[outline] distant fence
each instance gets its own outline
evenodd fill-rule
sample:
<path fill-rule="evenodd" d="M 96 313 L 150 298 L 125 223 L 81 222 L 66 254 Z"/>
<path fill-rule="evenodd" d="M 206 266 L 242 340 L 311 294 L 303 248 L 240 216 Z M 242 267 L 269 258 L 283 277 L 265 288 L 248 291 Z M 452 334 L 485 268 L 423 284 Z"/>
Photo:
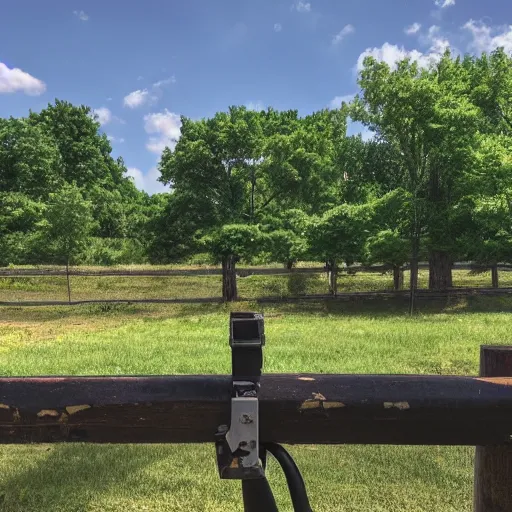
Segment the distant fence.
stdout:
<path fill-rule="evenodd" d="M 14 269 L 5 269 L 0 269 L 0 277 L 19 277 L 64 276 L 99 277 L 103 276 L 136 277 L 196 276 L 209 276 L 222 275 L 222 269 L 218 268 L 184 269 L 144 270 L 120 270 L 112 269 L 90 270 L 70 269 L 68 273 L 65 269 L 46 269 L 42 268 Z M 245 267 L 237 268 L 236 272 L 239 277 L 246 277 L 252 275 L 278 275 L 327 273 L 326 266 L 318 267 L 273 268 Z M 338 267 L 338 273 L 353 273 L 368 272 L 375 273 L 392 271 L 392 265 L 374 265 L 370 266 L 354 265 L 355 266 Z M 490 271 L 491 267 L 470 263 L 454 263 L 453 270 L 482 271 Z M 497 267 L 499 271 L 512 271 L 512 264 L 501 264 Z M 419 269 L 428 269 L 429 265 L 425 263 L 419 263 Z M 400 270 L 405 271 L 410 269 L 409 265 L 403 265 Z"/>
<path fill-rule="evenodd" d="M 142 270 L 94 269 L 71 269 L 67 272 L 60 268 L 28 268 L 18 269 L 2 268 L 0 272 L 0 278 L 37 278 L 66 276 L 81 277 L 168 277 L 221 276 L 223 271 L 219 268 Z M 39 300 L 38 298 L 26 300 L 0 300 L 0 306 L 20 306 L 69 305 L 103 303 L 209 303 L 223 302 L 221 296 L 211 297 L 141 298 L 86 298 L 75 300 Z M 334 295 L 330 293 L 314 293 L 284 296 L 241 297 L 240 301 L 245 299 L 263 302 L 335 299 L 348 301 L 368 299 L 406 299 L 409 295 L 409 290 L 385 290 L 338 292 Z M 512 287 L 459 287 L 446 290 L 434 290 L 420 289 L 416 290 L 416 297 L 426 299 L 437 299 L 451 296 L 498 295 L 512 295 Z M 318 267 L 272 268 L 241 267 L 236 270 L 237 277 L 242 278 L 253 276 L 281 276 L 325 274 L 329 271 L 323 266 Z M 364 266 L 359 265 L 338 268 L 339 277 L 361 273 L 386 273 L 392 271 L 392 267 L 384 265 Z M 457 263 L 453 265 L 453 270 L 463 270 L 478 273 L 490 271 L 491 267 L 470 263 Z M 496 268 L 501 272 L 512 272 L 512 265 L 502 264 Z M 428 263 L 420 263 L 419 269 L 428 269 Z M 401 267 L 401 271 L 410 270 L 408 265 Z"/>

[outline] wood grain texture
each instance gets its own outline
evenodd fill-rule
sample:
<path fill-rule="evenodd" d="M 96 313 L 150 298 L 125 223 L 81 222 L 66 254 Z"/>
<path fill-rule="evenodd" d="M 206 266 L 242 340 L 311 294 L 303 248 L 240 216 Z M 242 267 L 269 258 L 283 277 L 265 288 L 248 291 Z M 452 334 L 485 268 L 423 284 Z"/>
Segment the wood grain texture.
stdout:
<path fill-rule="evenodd" d="M 512 446 L 476 446 L 475 465 L 474 512 L 512 512 Z M 494 379 L 498 381 L 503 381 L 508 377 L 512 376 L 512 347 L 492 346 L 482 346 L 481 350 L 480 365 L 480 374 L 485 380 Z M 512 423 L 508 423 L 509 433 L 512 440 Z"/>

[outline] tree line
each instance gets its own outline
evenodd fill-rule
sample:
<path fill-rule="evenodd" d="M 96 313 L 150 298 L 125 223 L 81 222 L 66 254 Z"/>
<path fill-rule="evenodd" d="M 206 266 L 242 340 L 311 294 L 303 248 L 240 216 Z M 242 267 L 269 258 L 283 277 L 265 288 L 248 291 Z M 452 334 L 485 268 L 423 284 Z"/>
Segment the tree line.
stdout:
<path fill-rule="evenodd" d="M 174 149 L 165 148 L 158 164 L 162 182 L 171 185 L 171 193 L 149 196 L 135 188 L 121 159 L 112 159 L 110 143 L 87 107 L 77 107 L 61 101 L 23 119 L 0 119 L 0 264 L 60 262 L 113 264 L 117 263 L 182 261 L 204 252 L 223 267 L 223 296 L 228 300 L 236 297 L 236 265 L 238 261 L 278 261 L 289 267 L 305 259 L 325 262 L 331 273 L 331 287 L 335 292 L 337 267 L 355 262 L 384 263 L 394 268 L 395 287 L 400 287 L 400 266 L 409 261 L 411 269 L 411 289 L 416 289 L 418 261 L 429 260 L 429 287 L 437 289 L 452 287 L 452 262 L 469 260 L 493 267 L 512 258 L 512 60 L 501 48 L 488 55 L 455 57 L 448 52 L 426 69 L 407 59 L 392 67 L 368 56 L 358 79 L 360 94 L 339 109 L 323 110 L 301 117 L 296 110 L 278 111 L 271 108 L 258 112 L 235 106 L 208 119 L 194 120 L 182 117 L 181 136 Z M 347 134 L 348 120 L 361 122 L 374 136 L 369 140 Z"/>

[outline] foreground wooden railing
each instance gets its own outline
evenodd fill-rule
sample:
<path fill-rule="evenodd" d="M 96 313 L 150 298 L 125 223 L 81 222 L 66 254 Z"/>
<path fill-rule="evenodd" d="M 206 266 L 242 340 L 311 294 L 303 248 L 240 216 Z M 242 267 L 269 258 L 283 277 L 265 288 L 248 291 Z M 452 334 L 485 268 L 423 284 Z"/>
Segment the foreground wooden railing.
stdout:
<path fill-rule="evenodd" d="M 261 380 L 260 407 L 260 441 L 298 444 L 329 444 L 478 445 L 475 472 L 475 511 L 512 512 L 512 347 L 482 347 L 481 377 L 374 375 L 264 375 Z M 45 377 L 0 378 L 0 443 L 86 442 L 107 443 L 213 443 L 218 426 L 230 422 L 231 376 Z"/>

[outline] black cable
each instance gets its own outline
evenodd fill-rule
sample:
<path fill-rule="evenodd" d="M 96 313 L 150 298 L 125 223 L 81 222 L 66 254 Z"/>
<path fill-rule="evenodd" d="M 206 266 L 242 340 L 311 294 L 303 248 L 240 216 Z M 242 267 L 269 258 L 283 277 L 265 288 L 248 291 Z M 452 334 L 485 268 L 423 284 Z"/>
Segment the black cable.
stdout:
<path fill-rule="evenodd" d="M 244 512 L 278 512 L 277 506 L 272 492 L 267 480 L 264 476 L 263 478 L 242 480 L 242 488 L 244 507 Z"/>
<path fill-rule="evenodd" d="M 275 443 L 269 443 L 264 445 L 264 448 L 268 450 L 276 459 L 280 463 L 286 478 L 292 501 L 295 512 L 312 512 L 304 482 L 299 469 L 291 456 L 282 446 Z"/>

